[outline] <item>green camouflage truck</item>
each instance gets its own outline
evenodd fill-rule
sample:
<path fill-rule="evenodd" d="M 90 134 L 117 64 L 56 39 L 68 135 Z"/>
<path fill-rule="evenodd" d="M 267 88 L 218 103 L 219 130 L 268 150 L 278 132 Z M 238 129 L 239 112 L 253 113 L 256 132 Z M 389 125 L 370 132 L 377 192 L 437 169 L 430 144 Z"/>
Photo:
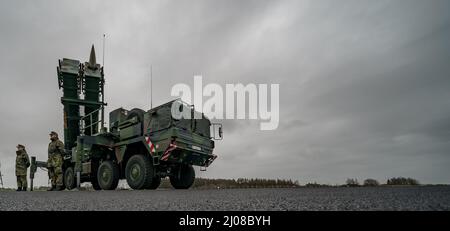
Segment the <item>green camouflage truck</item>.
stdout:
<path fill-rule="evenodd" d="M 85 182 L 91 182 L 94 190 L 115 190 L 120 179 L 125 179 L 132 189 L 156 189 L 160 184 L 162 178 L 169 177 L 172 185 L 175 189 L 187 189 L 194 183 L 195 173 L 193 166 L 200 166 L 201 170 L 209 166 L 217 157 L 213 151 L 215 146 L 214 139 L 222 139 L 222 124 L 214 124 L 201 113 L 195 111 L 194 107 L 178 99 L 147 110 L 138 109 L 126 110 L 122 108 L 115 109 L 109 113 L 109 128 L 104 127 L 104 80 L 103 67 L 96 63 L 94 47 L 92 47 L 89 62 L 82 64 L 76 60 L 66 59 L 60 60 L 58 68 L 58 82 L 64 93 L 61 101 L 64 106 L 64 140 L 66 152 L 63 158 L 64 186 L 70 190 Z M 46 167 L 46 163 L 32 157 L 30 174 L 31 182 L 38 167 Z M 84 116 L 80 116 L 80 110 L 84 106 Z M 180 114 L 191 116 L 179 117 Z M 82 99 L 79 94 L 85 94 Z"/>

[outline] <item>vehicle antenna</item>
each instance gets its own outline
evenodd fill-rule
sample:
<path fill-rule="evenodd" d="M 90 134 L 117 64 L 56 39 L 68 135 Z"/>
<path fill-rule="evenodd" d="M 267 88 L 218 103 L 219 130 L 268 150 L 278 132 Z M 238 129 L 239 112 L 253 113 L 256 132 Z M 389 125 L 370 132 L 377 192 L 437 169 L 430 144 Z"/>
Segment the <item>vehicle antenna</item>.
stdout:
<path fill-rule="evenodd" d="M 1 162 L 0 165 L 0 183 L 2 186 L 2 188 L 4 188 L 2 176 L 3 176 L 1 172 Z"/>
<path fill-rule="evenodd" d="M 150 89 L 151 92 L 150 93 L 151 107 L 152 108 L 153 108 L 152 105 L 152 92 L 153 94 L 152 88 L 153 84 L 152 83 L 152 65 L 150 65 L 150 86 L 151 84 Z"/>
<path fill-rule="evenodd" d="M 102 65 L 104 68 L 105 58 L 105 34 L 103 34 L 103 52 Z"/>

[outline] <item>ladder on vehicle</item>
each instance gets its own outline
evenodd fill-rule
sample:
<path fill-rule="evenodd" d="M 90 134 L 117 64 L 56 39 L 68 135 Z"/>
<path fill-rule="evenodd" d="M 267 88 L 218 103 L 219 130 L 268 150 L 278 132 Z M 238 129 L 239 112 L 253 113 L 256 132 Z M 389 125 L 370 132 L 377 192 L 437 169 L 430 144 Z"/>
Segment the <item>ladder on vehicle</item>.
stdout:
<path fill-rule="evenodd" d="M 104 126 L 104 118 L 103 114 L 104 112 L 104 108 L 103 106 L 91 112 L 82 117 L 81 117 L 79 125 L 80 129 L 80 133 L 81 135 L 85 135 L 86 129 L 89 129 L 91 135 L 95 135 L 99 134 L 99 129 L 100 131 L 100 132 L 104 132 L 105 127 Z M 99 113 L 101 110 L 101 118 L 97 121 L 93 121 L 93 116 L 95 113 Z M 86 124 L 85 119 L 89 117 L 90 124 Z"/>

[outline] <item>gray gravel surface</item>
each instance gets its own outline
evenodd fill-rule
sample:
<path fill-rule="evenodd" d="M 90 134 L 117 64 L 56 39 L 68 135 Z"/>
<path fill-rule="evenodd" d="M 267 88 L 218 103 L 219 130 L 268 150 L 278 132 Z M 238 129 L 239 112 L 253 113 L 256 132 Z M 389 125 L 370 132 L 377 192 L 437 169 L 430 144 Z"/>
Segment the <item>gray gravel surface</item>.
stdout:
<path fill-rule="evenodd" d="M 258 189 L 177 190 L 151 190 L 135 191 L 127 190 L 105 191 L 73 191 L 51 192 L 40 191 L 28 192 L 0 191 L 0 210 L 450 210 L 450 186 L 422 186 L 418 187 L 337 188 Z"/>

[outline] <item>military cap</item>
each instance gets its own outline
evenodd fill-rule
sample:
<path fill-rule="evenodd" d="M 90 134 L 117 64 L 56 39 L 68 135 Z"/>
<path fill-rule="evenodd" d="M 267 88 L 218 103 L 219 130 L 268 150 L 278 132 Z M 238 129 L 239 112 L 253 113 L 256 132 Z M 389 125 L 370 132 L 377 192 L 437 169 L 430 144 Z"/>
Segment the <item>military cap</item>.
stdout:
<path fill-rule="evenodd" d="M 51 131 L 49 135 L 53 135 L 58 136 L 58 133 L 54 132 L 56 131 Z"/>
<path fill-rule="evenodd" d="M 21 144 L 19 144 L 18 143 L 17 148 L 25 148 L 25 146 Z"/>

